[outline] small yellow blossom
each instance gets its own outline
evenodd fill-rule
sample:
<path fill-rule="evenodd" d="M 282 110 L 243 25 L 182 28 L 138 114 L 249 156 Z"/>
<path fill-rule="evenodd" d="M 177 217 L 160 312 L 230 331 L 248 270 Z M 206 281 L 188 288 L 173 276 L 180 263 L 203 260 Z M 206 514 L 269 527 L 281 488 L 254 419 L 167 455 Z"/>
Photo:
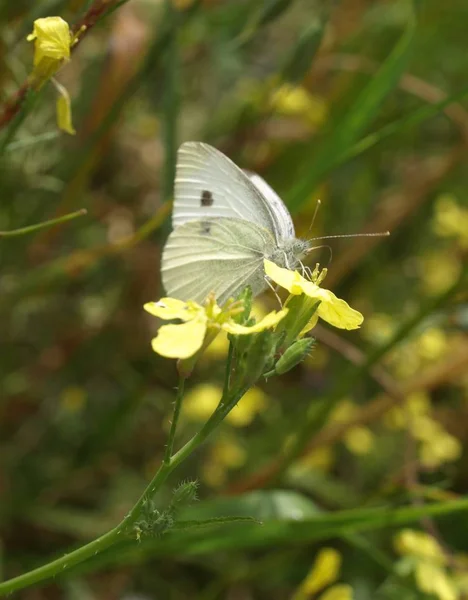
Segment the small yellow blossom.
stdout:
<path fill-rule="evenodd" d="M 369 453 L 373 449 L 375 442 L 375 436 L 369 428 L 362 426 L 357 426 L 350 429 L 346 434 L 344 438 L 344 442 L 349 451 L 357 455 L 364 455 Z"/>
<path fill-rule="evenodd" d="M 353 600 L 353 591 L 351 586 L 347 584 L 337 584 L 332 586 L 324 592 L 319 596 L 318 600 Z"/>
<path fill-rule="evenodd" d="M 460 207 L 455 197 L 449 194 L 444 194 L 437 199 L 435 206 L 435 211 L 433 223 L 433 228 L 436 234 L 441 237 L 454 238 L 458 240 L 463 247 L 468 247 L 468 209 Z"/>
<path fill-rule="evenodd" d="M 435 596 L 441 600 L 459 600 L 459 595 L 454 582 L 445 569 L 426 562 L 418 562 L 415 568 L 415 578 L 417 587 L 426 594 Z"/>
<path fill-rule="evenodd" d="M 326 547 L 320 551 L 315 561 L 311 570 L 301 585 L 301 590 L 308 595 L 314 594 L 336 581 L 339 575 L 342 560 L 340 554 L 333 548 Z"/>
<path fill-rule="evenodd" d="M 453 251 L 446 250 L 446 251 L 437 250 L 429 253 L 421 258 L 422 281 L 421 282 L 423 291 L 429 295 L 437 295 L 442 293 L 448 289 L 459 277 L 462 267 L 461 261 Z"/>
<path fill-rule="evenodd" d="M 402 555 L 412 559 L 412 567 L 417 587 L 426 594 L 435 596 L 440 600 L 456 600 L 460 598 L 457 587 L 456 580 L 447 569 L 448 560 L 437 540 L 426 532 L 409 529 L 404 529 L 396 536 L 394 541 L 396 550 Z"/>
<path fill-rule="evenodd" d="M 314 126 L 322 124 L 326 120 L 327 110 L 325 102 L 320 98 L 311 94 L 303 86 L 295 86 L 288 84 L 283 84 L 272 93 L 270 100 L 271 106 L 277 113 L 287 116 L 303 117 L 309 124 Z"/>
<path fill-rule="evenodd" d="M 58 16 L 35 19 L 33 32 L 27 36 L 27 41 L 35 41 L 35 48 L 34 65 L 37 66 L 43 58 L 51 58 L 56 60 L 69 59 L 70 55 L 70 48 L 72 40 L 68 23 Z"/>
<path fill-rule="evenodd" d="M 60 129 L 70 134 L 76 134 L 72 124 L 70 97 L 66 89 L 52 78 L 62 65 L 70 59 L 71 48 L 77 41 L 81 30 L 75 35 L 71 34 L 68 23 L 58 16 L 35 19 L 33 32 L 27 36 L 27 41 L 34 41 L 34 67 L 30 79 L 32 87 L 39 88 L 51 78 L 59 94 L 56 106 L 57 122 Z"/>
<path fill-rule="evenodd" d="M 341 565 L 341 556 L 335 549 L 326 547 L 320 551 L 311 569 L 292 597 L 292 600 L 307 600 L 315 596 L 319 592 L 330 585 L 331 586 L 318 597 L 318 600 L 352 600 L 352 589 L 349 585 L 343 584 L 338 584 L 332 585 L 337 580 L 339 576 Z"/>
<path fill-rule="evenodd" d="M 34 21 L 34 25 L 33 32 L 27 36 L 27 41 L 34 41 L 34 70 L 32 74 L 41 84 L 52 76 L 64 62 L 69 60 L 71 47 L 74 44 L 75 40 L 70 31 L 68 23 L 58 16 L 41 18 Z"/>
<path fill-rule="evenodd" d="M 338 328 L 349 330 L 359 328 L 363 321 L 363 315 L 349 306 L 344 300 L 338 298 L 330 291 L 319 287 L 319 284 L 326 273 L 325 269 L 320 275 L 317 274 L 316 281 L 309 281 L 303 277 L 296 271 L 292 271 L 278 266 L 271 261 L 265 260 L 264 265 L 266 275 L 275 282 L 286 289 L 293 295 L 297 295 L 304 294 L 309 297 L 320 301 L 317 311 L 311 321 L 301 333 L 307 332 L 315 326 L 319 317 Z"/>
<path fill-rule="evenodd" d="M 299 463 L 295 468 L 298 472 L 311 470 L 316 471 L 321 471 L 326 472 L 330 470 L 335 460 L 334 449 L 329 446 L 324 446 L 316 449 L 314 451 L 307 454 L 297 462 Z"/>
<path fill-rule="evenodd" d="M 417 349 L 421 358 L 428 360 L 436 360 L 444 356 L 448 349 L 448 341 L 447 336 L 443 330 L 435 327 L 431 327 L 422 333 L 417 340 Z"/>
<path fill-rule="evenodd" d="M 443 551 L 436 539 L 425 532 L 408 528 L 400 531 L 395 537 L 394 542 L 395 548 L 399 554 L 406 556 L 410 556 L 417 559 L 426 561 L 436 565 L 445 565 L 447 561 Z"/>
<path fill-rule="evenodd" d="M 144 309 L 151 314 L 165 320 L 177 319 L 183 322 L 179 324 L 171 324 L 160 327 L 158 334 L 152 341 L 153 350 L 157 353 L 168 358 L 174 358 L 185 359 L 193 356 L 205 345 L 209 344 L 221 330 L 234 335 L 246 335 L 259 332 L 276 326 L 287 313 L 289 309 L 283 309 L 279 312 L 273 311 L 266 315 L 261 321 L 249 326 L 244 326 L 235 322 L 233 317 L 244 309 L 240 302 L 232 302 L 222 309 L 217 305 L 213 295 L 207 299 L 205 307 L 191 301 L 186 302 L 172 298 L 163 298 L 157 302 L 151 302 L 144 305 Z"/>

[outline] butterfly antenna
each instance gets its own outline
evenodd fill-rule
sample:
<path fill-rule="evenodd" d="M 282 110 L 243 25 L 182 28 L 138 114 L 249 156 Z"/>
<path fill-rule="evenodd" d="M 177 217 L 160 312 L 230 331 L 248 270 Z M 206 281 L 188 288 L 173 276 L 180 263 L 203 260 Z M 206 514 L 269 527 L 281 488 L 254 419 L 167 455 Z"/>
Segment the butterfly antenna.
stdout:
<path fill-rule="evenodd" d="M 345 238 L 368 237 L 386 237 L 390 235 L 389 231 L 384 232 L 370 233 L 346 234 L 335 235 L 323 236 L 317 237 L 310 240 L 312 242 L 322 240 L 330 239 Z M 310 248 L 309 251 L 310 251 L 314 248 Z"/>
<path fill-rule="evenodd" d="M 321 200 L 319 199 L 317 199 L 317 201 L 315 209 L 310 226 L 309 227 L 308 231 L 312 231 L 311 230 L 315 222 L 316 217 L 321 204 Z"/>

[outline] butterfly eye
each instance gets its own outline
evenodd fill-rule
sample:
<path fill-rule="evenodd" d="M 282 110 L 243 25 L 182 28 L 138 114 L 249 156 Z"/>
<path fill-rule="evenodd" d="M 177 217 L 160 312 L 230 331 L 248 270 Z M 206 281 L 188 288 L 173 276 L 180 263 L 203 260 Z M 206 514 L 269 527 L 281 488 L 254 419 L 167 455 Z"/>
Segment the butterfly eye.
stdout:
<path fill-rule="evenodd" d="M 200 204 L 205 207 L 208 206 L 212 206 L 213 204 L 213 196 L 211 192 L 207 190 L 203 190 L 201 195 Z"/>

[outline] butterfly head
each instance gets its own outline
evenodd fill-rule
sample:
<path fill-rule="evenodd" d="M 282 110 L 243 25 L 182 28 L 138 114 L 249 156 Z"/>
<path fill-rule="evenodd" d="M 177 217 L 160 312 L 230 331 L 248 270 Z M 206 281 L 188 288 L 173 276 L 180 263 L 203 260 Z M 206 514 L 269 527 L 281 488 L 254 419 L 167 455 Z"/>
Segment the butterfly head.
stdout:
<path fill-rule="evenodd" d="M 290 269 L 294 269 L 306 255 L 310 245 L 309 241 L 295 238 L 291 238 L 284 241 L 275 251 L 271 257 L 266 257 L 279 266 Z"/>

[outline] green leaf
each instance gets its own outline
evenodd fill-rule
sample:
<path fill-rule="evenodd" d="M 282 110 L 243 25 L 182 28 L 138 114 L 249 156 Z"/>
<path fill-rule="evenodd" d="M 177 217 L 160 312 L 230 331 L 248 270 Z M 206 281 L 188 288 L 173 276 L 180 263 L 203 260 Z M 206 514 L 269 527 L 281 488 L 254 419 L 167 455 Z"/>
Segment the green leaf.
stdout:
<path fill-rule="evenodd" d="M 252 517 L 236 516 L 231 516 L 229 517 L 218 517 L 202 520 L 193 520 L 177 521 L 172 528 L 174 530 L 183 530 L 203 528 L 206 527 L 223 525 L 233 523 L 249 523 L 262 524 L 262 522 Z"/>
<path fill-rule="evenodd" d="M 284 490 L 274 490 L 272 491 L 257 491 L 235 498 L 229 498 L 223 497 L 211 500 L 204 501 L 188 508 L 182 513 L 181 518 L 196 519 L 204 519 L 214 517 L 221 517 L 227 514 L 253 518 L 263 521 L 276 520 L 301 520 L 315 515 L 320 511 L 311 500 L 302 494 L 296 492 Z"/>
<path fill-rule="evenodd" d="M 455 501 L 438 503 L 424 506 L 412 506 L 397 508 L 386 505 L 377 508 L 349 510 L 332 513 L 320 513 L 310 501 L 303 497 L 298 504 L 306 509 L 303 514 L 291 512 L 299 495 L 292 492 L 255 492 L 239 498 L 228 498 L 202 503 L 196 507 L 201 515 L 204 510 L 209 514 L 211 510 L 221 511 L 223 506 L 242 515 L 248 509 L 253 510 L 251 514 L 263 521 L 262 527 L 251 527 L 242 522 L 235 528 L 198 531 L 171 531 L 161 538 L 143 540 L 138 546 L 125 542 L 104 552 L 88 566 L 92 569 L 118 562 L 141 562 L 147 554 L 153 560 L 155 556 L 186 555 L 198 555 L 224 551 L 266 548 L 304 544 L 340 537 L 349 540 L 349 535 L 357 533 L 387 528 L 398 528 L 418 521 L 425 516 L 439 517 L 444 515 L 459 519 L 458 512 L 468 512 L 468 498 Z M 266 507 L 274 507 L 274 512 L 282 514 L 286 504 L 290 517 L 265 519 L 260 516 Z M 85 565 L 78 570 L 87 570 Z M 273 501 L 269 504 L 268 495 Z M 313 513 L 307 515 L 307 510 Z"/>

